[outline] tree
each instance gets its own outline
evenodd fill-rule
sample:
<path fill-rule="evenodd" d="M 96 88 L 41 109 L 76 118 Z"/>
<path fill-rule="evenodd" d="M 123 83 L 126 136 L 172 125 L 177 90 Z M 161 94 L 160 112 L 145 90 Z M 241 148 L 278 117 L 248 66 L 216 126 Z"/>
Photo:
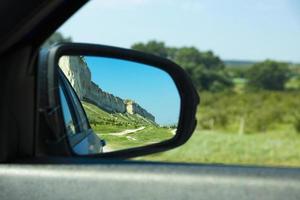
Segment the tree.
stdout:
<path fill-rule="evenodd" d="M 194 83 L 199 90 L 207 90 L 215 92 L 224 90 L 231 87 L 233 84 L 227 73 L 224 70 L 225 66 L 219 57 L 215 56 L 211 51 L 204 52 L 200 52 L 199 50 L 194 47 L 184 47 L 178 49 L 174 57 L 174 61 L 183 67 L 191 77 Z"/>
<path fill-rule="evenodd" d="M 152 40 L 145 44 L 143 43 L 137 43 L 132 45 L 131 48 L 135 50 L 142 51 L 148 53 L 149 53 L 166 58 L 168 56 L 167 49 L 165 46 L 164 42 L 160 42 L 153 40 Z"/>
<path fill-rule="evenodd" d="M 274 90 L 284 90 L 284 86 L 285 84 L 289 78 L 290 71 L 287 64 L 270 60 L 267 60 L 262 62 L 254 64 L 248 71 L 247 73 L 248 83 L 248 87 L 257 89 Z"/>
<path fill-rule="evenodd" d="M 203 61 L 202 55 L 199 50 L 194 47 L 182 47 L 177 50 L 174 56 L 174 61 L 183 64 L 193 63 L 196 64 L 203 64 L 204 59 Z"/>
<path fill-rule="evenodd" d="M 225 66 L 221 59 L 217 56 L 214 55 L 212 51 L 201 52 L 197 48 L 193 47 L 184 47 L 178 48 L 172 47 L 168 47 L 162 42 L 158 42 L 153 40 L 146 43 L 137 43 L 131 46 L 133 49 L 157 55 L 163 57 L 168 58 L 172 60 L 184 68 L 188 74 L 189 74 L 195 85 L 199 90 L 206 90 L 217 91 L 224 90 L 229 87 L 233 85 L 231 80 L 228 75 L 224 70 Z"/>
<path fill-rule="evenodd" d="M 203 63 L 206 67 L 207 69 L 216 70 L 223 70 L 225 68 L 225 64 L 223 62 L 219 57 L 214 55 L 212 51 L 205 51 L 207 52 L 202 52 L 202 57 Z"/>

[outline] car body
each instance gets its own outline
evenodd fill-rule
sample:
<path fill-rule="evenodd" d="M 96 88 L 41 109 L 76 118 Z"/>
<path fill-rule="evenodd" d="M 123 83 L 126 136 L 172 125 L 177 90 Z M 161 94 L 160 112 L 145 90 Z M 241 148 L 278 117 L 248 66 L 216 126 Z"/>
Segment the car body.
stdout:
<path fill-rule="evenodd" d="M 78 154 L 93 154 L 102 153 L 105 145 L 105 141 L 100 139 L 94 132 L 91 127 L 88 120 L 85 112 L 74 90 L 65 76 L 60 69 L 60 77 L 59 86 L 60 96 L 62 104 L 62 108 L 65 122 L 65 126 L 67 130 L 70 143 L 73 150 Z"/>

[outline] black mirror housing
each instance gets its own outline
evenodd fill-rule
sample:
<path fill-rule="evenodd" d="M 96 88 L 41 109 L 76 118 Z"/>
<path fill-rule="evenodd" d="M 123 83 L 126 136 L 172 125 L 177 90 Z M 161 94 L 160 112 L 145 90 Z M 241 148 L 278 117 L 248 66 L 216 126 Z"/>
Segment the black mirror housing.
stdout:
<path fill-rule="evenodd" d="M 115 159 L 123 159 L 156 153 L 168 150 L 179 146 L 183 144 L 191 137 L 196 125 L 196 110 L 199 103 L 199 96 L 189 77 L 183 69 L 173 62 L 167 59 L 134 50 L 120 48 L 108 46 L 100 45 L 77 43 L 62 43 L 52 46 L 50 49 L 41 51 L 39 56 L 37 98 L 38 107 L 37 120 L 37 147 L 38 154 L 43 155 L 66 156 L 80 156 L 73 152 L 69 147 L 68 149 L 69 144 L 67 139 L 63 122 L 63 117 L 59 95 L 58 82 L 59 71 L 58 70 L 58 61 L 61 56 L 66 55 L 102 56 L 109 58 L 115 58 L 150 65 L 166 72 L 173 80 L 178 90 L 181 99 L 180 106 L 180 114 L 177 129 L 177 134 L 172 139 L 155 144 L 112 152 L 101 154 L 86 155 L 82 157 L 106 158 Z M 41 129 L 48 129 L 44 135 Z"/>

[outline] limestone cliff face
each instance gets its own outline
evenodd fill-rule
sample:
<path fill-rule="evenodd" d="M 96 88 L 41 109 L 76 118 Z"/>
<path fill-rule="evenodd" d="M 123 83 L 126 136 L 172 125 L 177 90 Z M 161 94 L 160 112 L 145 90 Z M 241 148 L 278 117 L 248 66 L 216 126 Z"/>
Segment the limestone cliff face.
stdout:
<path fill-rule="evenodd" d="M 125 100 L 126 109 L 129 114 L 138 114 L 148 119 L 149 119 L 154 122 L 155 120 L 154 116 L 146 110 L 144 109 L 139 105 L 133 101 L 131 100 Z"/>
<path fill-rule="evenodd" d="M 59 61 L 59 65 L 76 92 L 78 96 L 81 100 L 84 100 L 94 104 L 106 111 L 112 113 L 121 113 L 138 114 L 151 121 L 155 122 L 155 117 L 150 113 L 138 104 L 131 100 L 124 100 L 120 98 L 108 93 L 104 91 L 95 83 L 91 81 L 91 73 L 86 63 L 82 57 L 76 56 L 62 56 Z"/>
<path fill-rule="evenodd" d="M 106 111 L 112 113 L 125 113 L 126 111 L 126 106 L 124 105 L 124 101 L 120 98 L 108 93 L 101 90 L 98 85 L 91 81 L 90 83 L 90 87 L 88 92 L 86 92 L 82 99 L 83 100 L 88 101 L 96 105 Z"/>
<path fill-rule="evenodd" d="M 59 61 L 59 65 L 62 70 L 77 93 L 80 99 L 81 99 L 89 93 L 91 80 L 91 73 L 87 65 L 82 58 L 73 56 L 72 57 L 66 56 L 62 56 Z"/>

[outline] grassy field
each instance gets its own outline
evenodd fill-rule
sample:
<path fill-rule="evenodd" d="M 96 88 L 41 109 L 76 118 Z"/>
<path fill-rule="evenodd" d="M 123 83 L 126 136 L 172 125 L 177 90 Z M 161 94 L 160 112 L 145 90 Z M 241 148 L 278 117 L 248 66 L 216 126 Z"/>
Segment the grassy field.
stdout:
<path fill-rule="evenodd" d="M 104 134 L 107 133 L 115 132 L 119 132 L 128 129 L 132 129 L 137 128 L 143 126 L 148 126 L 152 125 L 154 126 L 153 122 L 150 121 L 138 115 L 132 115 L 125 113 L 110 113 L 106 112 L 94 105 L 86 102 L 82 102 L 84 108 L 88 116 L 88 118 L 93 129 Z"/>
<path fill-rule="evenodd" d="M 250 134 L 240 135 L 215 131 L 205 131 L 197 130 L 186 144 L 176 149 L 166 152 L 143 157 L 137 158 L 139 160 L 165 161 L 170 162 L 202 163 L 210 163 L 235 164 L 250 165 L 273 166 L 300 166 L 300 135 L 293 133 L 287 134 L 276 132 L 264 134 Z"/>
<path fill-rule="evenodd" d="M 117 150 L 147 145 L 147 144 L 156 143 L 169 139 L 173 138 L 172 129 L 164 128 L 160 127 L 156 124 L 138 115 L 125 113 L 108 113 L 94 105 L 86 102 L 82 102 L 88 117 L 93 130 L 98 136 L 106 141 L 107 147 L 111 150 Z M 129 133 L 123 132 L 129 130 Z"/>
<path fill-rule="evenodd" d="M 173 150 L 166 152 L 138 158 L 137 160 L 196 163 L 257 165 L 264 166 L 289 166 L 293 167 L 300 166 L 300 136 L 298 127 L 299 121 L 298 109 L 300 105 L 299 99 L 300 93 L 290 92 L 275 92 L 262 92 L 254 94 L 244 93 L 230 93 L 218 94 L 202 93 L 202 103 L 197 113 L 198 123 L 197 129 L 190 140 L 182 146 Z M 172 133 L 172 129 L 162 128 L 151 123 L 139 116 L 124 114 L 110 114 L 88 103 L 84 103 L 84 107 L 89 117 L 93 129 L 102 138 L 106 140 L 110 149 L 121 149 L 140 146 L 159 142 L 173 137 Z M 123 135 L 111 134 L 130 129 L 136 129 L 142 127 L 145 129 Z M 240 132 L 241 126 L 242 118 L 244 122 L 243 127 L 244 131 Z"/>
<path fill-rule="evenodd" d="M 166 152 L 139 158 L 139 160 L 145 160 L 175 162 L 198 163 L 209 163 L 254 165 L 267 166 L 300 166 L 300 100 L 300 92 L 295 91 L 287 92 L 272 92 L 262 91 L 253 93 L 248 92 L 201 93 L 202 101 L 197 113 L 198 124 L 195 132 L 188 142 L 179 148 Z"/>

